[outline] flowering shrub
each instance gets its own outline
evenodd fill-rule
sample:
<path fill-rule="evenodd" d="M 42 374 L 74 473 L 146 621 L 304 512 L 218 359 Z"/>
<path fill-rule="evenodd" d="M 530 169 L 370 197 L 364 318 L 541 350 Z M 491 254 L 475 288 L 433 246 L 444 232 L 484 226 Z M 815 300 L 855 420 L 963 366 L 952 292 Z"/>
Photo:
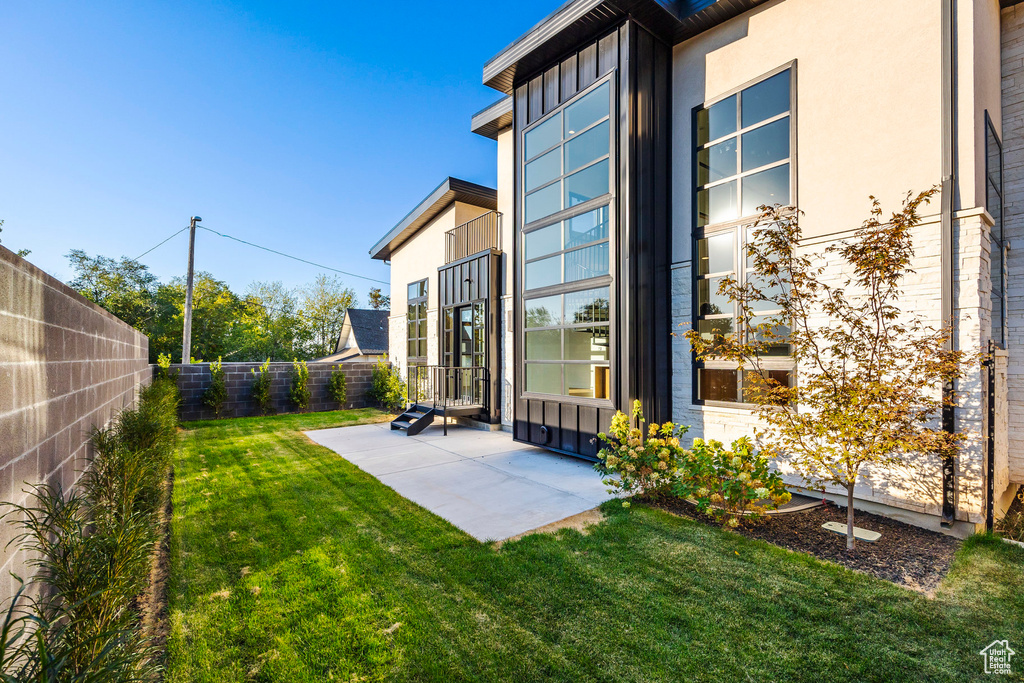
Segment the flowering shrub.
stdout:
<path fill-rule="evenodd" d="M 679 462 L 679 471 L 672 485 L 672 491 L 677 496 L 695 501 L 701 511 L 725 520 L 726 526 L 736 528 L 744 514 L 756 519 L 791 499 L 791 495 L 786 489 L 779 474 L 769 469 L 769 459 L 756 451 L 753 444 L 746 436 L 732 443 L 731 450 L 726 450 L 720 441 L 695 439 L 692 447 Z"/>
<path fill-rule="evenodd" d="M 604 475 L 619 475 L 618 479 L 611 476 L 603 480 L 612 492 L 619 491 L 628 494 L 658 494 L 665 491 L 678 469 L 680 458 L 684 453 L 679 444 L 679 438 L 689 428 L 668 422 L 661 424 L 652 423 L 644 430 L 644 419 L 640 402 L 635 400 L 632 410 L 632 418 L 637 426 L 631 427 L 631 418 L 620 411 L 612 418 L 609 434 L 601 433 L 598 438 L 607 445 L 598 454 L 600 461 L 594 467 Z M 623 502 L 623 507 L 629 507 L 629 502 Z"/>

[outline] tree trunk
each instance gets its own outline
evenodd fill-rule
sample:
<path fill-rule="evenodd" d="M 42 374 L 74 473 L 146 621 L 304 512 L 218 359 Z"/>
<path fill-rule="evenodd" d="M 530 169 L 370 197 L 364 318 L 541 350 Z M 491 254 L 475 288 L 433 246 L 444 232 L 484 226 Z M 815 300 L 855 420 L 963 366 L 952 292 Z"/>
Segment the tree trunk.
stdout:
<path fill-rule="evenodd" d="M 855 546 L 854 525 L 854 508 L 853 504 L 854 498 L 854 488 L 853 484 L 848 484 L 847 489 L 847 550 L 853 550 Z"/>

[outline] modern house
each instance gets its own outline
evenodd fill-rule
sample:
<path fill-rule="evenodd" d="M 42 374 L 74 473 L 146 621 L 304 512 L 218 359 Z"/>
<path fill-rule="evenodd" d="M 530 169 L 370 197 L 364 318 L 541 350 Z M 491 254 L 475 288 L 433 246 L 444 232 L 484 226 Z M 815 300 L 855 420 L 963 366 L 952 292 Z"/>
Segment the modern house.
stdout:
<path fill-rule="evenodd" d="M 389 359 L 389 310 L 355 309 L 346 309 L 338 341 L 335 351 L 332 355 L 318 359 L 317 362 L 373 362 Z"/>
<path fill-rule="evenodd" d="M 970 438 L 955 462 L 924 457 L 906 472 L 868 472 L 856 494 L 859 505 L 935 527 L 984 523 L 990 505 L 997 515 L 1024 480 L 1024 249 L 1024 19 L 1024 4 L 995 0 L 867 0 L 855 4 L 809 0 L 570 0 L 483 65 L 483 82 L 501 96 L 471 119 L 471 131 L 497 141 L 497 190 L 448 178 L 373 247 L 371 255 L 392 264 L 391 358 L 427 398 L 466 399 L 477 420 L 502 425 L 519 441 L 590 459 L 613 413 L 639 399 L 649 420 L 691 424 L 690 434 L 727 441 L 753 432 L 757 420 L 744 399 L 743 373 L 728 363 L 697 362 L 678 329 L 739 327 L 731 302 L 714 300 L 720 277 L 745 278 L 745 230 L 763 203 L 798 206 L 807 250 L 821 250 L 848 236 L 867 218 L 872 194 L 893 209 L 907 192 L 942 187 L 915 233 L 915 274 L 906 305 L 939 325 L 952 320 L 957 348 L 996 351 L 993 373 L 979 365 L 957 387 L 962 401 L 946 422 Z M 800 370 L 784 353 L 771 360 L 776 377 L 795 382 Z"/>

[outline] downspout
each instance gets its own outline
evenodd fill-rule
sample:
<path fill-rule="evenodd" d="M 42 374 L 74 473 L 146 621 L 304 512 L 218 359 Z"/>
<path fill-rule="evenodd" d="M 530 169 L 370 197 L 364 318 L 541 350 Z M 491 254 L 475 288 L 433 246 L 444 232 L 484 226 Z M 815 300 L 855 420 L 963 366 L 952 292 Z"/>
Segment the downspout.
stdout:
<path fill-rule="evenodd" d="M 941 323 L 949 326 L 950 334 L 945 344 L 948 351 L 956 350 L 954 310 L 954 243 L 953 216 L 955 208 L 956 179 L 955 170 L 957 145 L 956 118 L 957 91 L 956 82 L 956 0 L 942 0 L 942 159 L 941 214 L 940 228 L 941 232 Z M 942 457 L 942 526 L 951 527 L 955 520 L 955 461 L 951 454 Z M 955 383 L 949 382 L 942 388 L 946 400 L 942 413 L 942 426 L 945 431 L 953 434 L 956 430 L 955 411 L 950 401 L 955 390 Z"/>

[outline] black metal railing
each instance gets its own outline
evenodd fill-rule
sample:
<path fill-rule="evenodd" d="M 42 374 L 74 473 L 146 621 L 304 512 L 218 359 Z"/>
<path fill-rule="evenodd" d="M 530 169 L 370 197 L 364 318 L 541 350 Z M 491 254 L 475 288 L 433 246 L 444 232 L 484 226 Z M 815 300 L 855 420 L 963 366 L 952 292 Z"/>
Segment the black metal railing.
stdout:
<path fill-rule="evenodd" d="M 407 397 L 410 404 L 431 404 L 436 408 L 475 406 L 482 406 L 482 412 L 489 411 L 489 373 L 487 368 L 482 366 L 462 367 L 430 366 L 411 366 L 408 373 Z"/>
<path fill-rule="evenodd" d="M 501 212 L 491 211 L 446 232 L 445 247 L 446 263 L 451 263 L 458 260 L 489 249 L 501 250 Z"/>

